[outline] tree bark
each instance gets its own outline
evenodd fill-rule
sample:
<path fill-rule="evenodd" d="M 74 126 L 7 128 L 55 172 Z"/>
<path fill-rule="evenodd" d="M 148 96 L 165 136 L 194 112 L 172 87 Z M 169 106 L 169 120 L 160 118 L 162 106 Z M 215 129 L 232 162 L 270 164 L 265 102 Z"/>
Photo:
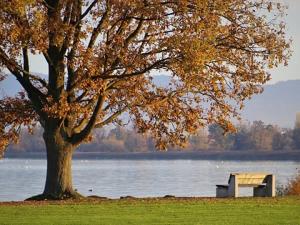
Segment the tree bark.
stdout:
<path fill-rule="evenodd" d="M 54 134 L 47 134 L 45 131 L 44 138 L 46 146 L 47 154 L 47 173 L 45 186 L 44 193 L 45 196 L 49 196 L 55 198 L 67 198 L 74 193 L 72 183 L 72 162 L 73 148 L 57 138 L 58 135 Z"/>
<path fill-rule="evenodd" d="M 75 147 L 69 143 L 64 140 L 59 132 L 48 131 L 45 129 L 43 136 L 46 145 L 47 155 L 47 172 L 45 186 L 43 194 L 31 197 L 27 200 L 42 200 L 51 199 L 56 200 L 74 198 L 79 198 L 84 197 L 74 191 L 72 181 L 72 157 Z"/>

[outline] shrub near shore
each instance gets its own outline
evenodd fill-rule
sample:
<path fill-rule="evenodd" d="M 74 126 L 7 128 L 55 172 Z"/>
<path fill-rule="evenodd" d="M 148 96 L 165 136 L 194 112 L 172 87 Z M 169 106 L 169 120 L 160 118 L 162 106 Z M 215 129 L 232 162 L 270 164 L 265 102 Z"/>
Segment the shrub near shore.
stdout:
<path fill-rule="evenodd" d="M 278 196 L 300 196 L 300 171 L 298 171 L 297 175 L 293 178 L 289 180 L 289 181 L 286 186 L 282 185 L 279 185 L 276 191 Z"/>

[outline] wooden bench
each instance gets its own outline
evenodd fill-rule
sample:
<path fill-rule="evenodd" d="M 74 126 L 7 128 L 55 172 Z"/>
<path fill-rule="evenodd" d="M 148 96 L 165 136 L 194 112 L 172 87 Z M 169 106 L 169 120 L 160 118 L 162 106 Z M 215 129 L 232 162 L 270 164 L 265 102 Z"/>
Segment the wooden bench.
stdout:
<path fill-rule="evenodd" d="M 274 197 L 275 195 L 275 177 L 273 174 L 259 173 L 231 173 L 228 181 L 228 185 L 216 185 L 216 197 L 238 197 L 239 195 L 239 187 L 253 187 L 253 196 L 256 197 Z"/>

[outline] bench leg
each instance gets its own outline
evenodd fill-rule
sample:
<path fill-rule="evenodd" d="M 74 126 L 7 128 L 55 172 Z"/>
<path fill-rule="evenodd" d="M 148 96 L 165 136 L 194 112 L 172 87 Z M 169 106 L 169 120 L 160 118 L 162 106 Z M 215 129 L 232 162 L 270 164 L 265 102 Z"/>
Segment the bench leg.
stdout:
<path fill-rule="evenodd" d="M 254 191 L 253 193 L 254 197 L 275 197 L 275 176 L 273 175 L 268 175 L 266 178 L 266 184 L 265 186 L 261 185 L 257 187 L 254 187 Z"/>
<path fill-rule="evenodd" d="M 269 197 L 275 197 L 275 175 L 268 175 L 266 178 L 266 196 Z"/>
<path fill-rule="evenodd" d="M 266 197 L 266 186 L 262 185 L 261 185 L 257 187 L 254 187 L 253 190 L 253 196 L 256 197 Z"/>
<path fill-rule="evenodd" d="M 228 197 L 228 187 L 216 187 L 216 196 L 217 198 L 221 198 Z"/>
<path fill-rule="evenodd" d="M 237 197 L 239 196 L 239 192 L 237 179 L 235 175 L 232 175 L 230 179 L 228 191 L 229 193 L 228 192 L 229 197 Z"/>

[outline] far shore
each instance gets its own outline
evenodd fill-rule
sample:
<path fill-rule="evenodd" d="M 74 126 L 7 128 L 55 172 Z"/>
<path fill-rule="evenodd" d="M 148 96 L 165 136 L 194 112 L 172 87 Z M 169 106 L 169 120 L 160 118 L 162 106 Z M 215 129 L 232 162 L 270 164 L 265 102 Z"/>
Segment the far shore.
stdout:
<path fill-rule="evenodd" d="M 245 151 L 241 152 L 235 151 L 201 151 L 195 152 L 187 151 L 183 151 L 155 152 L 150 152 L 142 153 L 138 152 L 132 153 L 128 152 L 124 153 L 100 152 L 75 152 L 73 157 L 74 159 L 101 160 L 215 160 L 254 161 L 260 160 L 281 161 L 300 161 L 300 150 L 296 151 L 278 151 L 274 152 L 262 151 Z M 4 158 L 15 159 L 46 159 L 46 153 L 42 152 L 7 152 L 4 156 Z"/>

